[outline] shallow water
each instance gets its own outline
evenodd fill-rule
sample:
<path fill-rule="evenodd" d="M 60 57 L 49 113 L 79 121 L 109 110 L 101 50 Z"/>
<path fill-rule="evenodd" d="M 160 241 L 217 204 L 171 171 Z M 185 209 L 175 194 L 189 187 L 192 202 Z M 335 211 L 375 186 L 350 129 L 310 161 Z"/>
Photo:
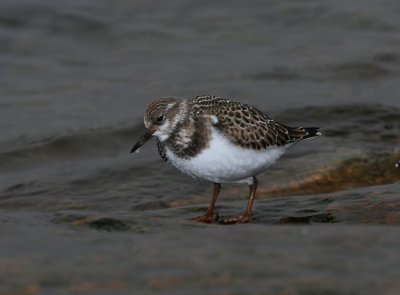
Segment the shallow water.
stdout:
<path fill-rule="evenodd" d="M 395 1 L 332 2 L 326 1 L 255 1 L 251 5 L 238 1 L 124 1 L 112 2 L 106 1 L 2 0 L 0 14 L 0 207 L 0 294 L 69 294 L 73 293 L 124 294 L 137 290 L 144 294 L 159 293 L 183 294 L 200 288 L 212 294 L 265 294 L 264 289 L 276 294 L 356 294 L 399 293 L 398 228 L 399 221 L 400 169 L 394 166 L 400 158 L 400 83 L 399 4 Z M 261 175 L 254 224 L 227 226 L 193 224 L 187 220 L 206 209 L 212 185 L 192 180 L 161 161 L 152 140 L 137 154 L 129 154 L 129 150 L 143 131 L 142 115 L 148 103 L 156 97 L 171 95 L 187 97 L 201 94 L 217 95 L 252 104 L 286 125 L 321 126 L 324 136 L 296 144 L 268 173 Z M 218 204 L 220 215 L 240 214 L 245 206 L 247 187 L 224 184 Z"/>
<path fill-rule="evenodd" d="M 382 224 L 400 224 L 399 184 L 359 189 L 321 195 L 280 198 L 258 201 L 255 212 L 257 220 L 251 225 L 222 226 L 198 224 L 187 220 L 205 209 L 205 205 L 131 212 L 91 212 L 79 210 L 60 211 L 56 213 L 22 212 L 2 211 L 2 253 L 0 262 L 3 267 L 0 283 L 4 294 L 75 294 L 91 292 L 98 294 L 127 294 L 134 291 L 143 294 L 186 294 L 190 291 L 196 294 L 207 292 L 214 294 L 263 294 L 267 291 L 276 294 L 362 294 L 378 294 L 396 294 L 400 287 L 397 279 L 400 273 L 399 267 L 398 242 L 400 234 L 398 226 L 382 226 Z M 221 202 L 217 209 L 231 215 L 242 210 L 246 202 Z"/>

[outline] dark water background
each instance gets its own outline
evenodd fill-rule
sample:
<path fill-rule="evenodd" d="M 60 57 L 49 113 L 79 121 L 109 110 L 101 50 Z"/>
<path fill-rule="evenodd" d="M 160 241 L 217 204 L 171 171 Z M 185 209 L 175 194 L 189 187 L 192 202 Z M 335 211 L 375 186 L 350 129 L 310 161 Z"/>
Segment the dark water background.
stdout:
<path fill-rule="evenodd" d="M 129 1 L 0 0 L 0 294 L 196 294 L 400 294 L 399 228 L 400 218 L 400 170 L 393 167 L 400 154 L 400 3 L 396 1 Z M 250 225 L 221 226 L 196 224 L 188 220 L 205 209 L 210 197 L 211 185 L 188 179 L 160 159 L 152 142 L 142 148 L 140 154 L 130 155 L 129 150 L 143 130 L 142 115 L 149 102 L 156 97 L 171 95 L 188 97 L 201 94 L 217 95 L 252 104 L 287 125 L 322 126 L 324 136 L 295 146 L 267 173 L 260 177 L 260 194 L 255 206 L 255 223 Z M 245 207 L 246 186 L 224 186 L 217 206 L 221 215 L 239 214 Z"/>

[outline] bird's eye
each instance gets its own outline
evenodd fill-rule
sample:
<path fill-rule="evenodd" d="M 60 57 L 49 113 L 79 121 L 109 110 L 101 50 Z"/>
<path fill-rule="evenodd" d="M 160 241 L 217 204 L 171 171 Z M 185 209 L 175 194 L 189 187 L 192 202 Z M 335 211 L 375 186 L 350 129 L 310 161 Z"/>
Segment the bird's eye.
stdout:
<path fill-rule="evenodd" d="M 164 115 L 159 115 L 161 116 L 156 117 L 156 121 L 157 123 L 161 123 L 164 119 Z"/>

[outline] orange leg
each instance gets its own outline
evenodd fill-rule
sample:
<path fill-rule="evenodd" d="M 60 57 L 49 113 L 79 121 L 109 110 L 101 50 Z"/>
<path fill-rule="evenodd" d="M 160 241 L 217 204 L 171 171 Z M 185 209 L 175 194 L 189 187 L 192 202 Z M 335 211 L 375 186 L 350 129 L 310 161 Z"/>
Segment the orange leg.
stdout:
<path fill-rule="evenodd" d="M 229 217 L 222 220 L 221 223 L 226 224 L 241 223 L 245 223 L 252 222 L 252 210 L 256 192 L 258 184 L 256 177 L 253 177 L 253 182 L 249 186 L 249 193 L 250 191 L 248 203 L 244 214 L 240 216 L 233 217 Z"/>
<path fill-rule="evenodd" d="M 214 212 L 214 207 L 217 200 L 217 198 L 221 188 L 221 184 L 217 183 L 214 183 L 212 199 L 206 212 L 203 216 L 198 216 L 191 219 L 198 222 L 209 223 L 214 223 L 217 219 L 218 221 L 219 216 L 217 212 Z"/>

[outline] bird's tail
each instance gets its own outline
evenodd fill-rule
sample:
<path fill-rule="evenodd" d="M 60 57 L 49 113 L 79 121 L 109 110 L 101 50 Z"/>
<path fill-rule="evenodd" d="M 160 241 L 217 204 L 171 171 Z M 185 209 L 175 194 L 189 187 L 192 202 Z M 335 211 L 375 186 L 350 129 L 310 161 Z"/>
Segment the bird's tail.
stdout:
<path fill-rule="evenodd" d="M 288 129 L 289 135 L 292 140 L 296 141 L 300 140 L 314 137 L 322 135 L 319 127 L 304 127 L 306 128 L 300 127 L 289 127 Z"/>
<path fill-rule="evenodd" d="M 305 127 L 307 128 L 303 128 L 307 133 L 303 138 L 303 139 L 308 138 L 314 137 L 322 135 L 321 131 L 320 133 L 320 128 L 318 127 Z"/>

